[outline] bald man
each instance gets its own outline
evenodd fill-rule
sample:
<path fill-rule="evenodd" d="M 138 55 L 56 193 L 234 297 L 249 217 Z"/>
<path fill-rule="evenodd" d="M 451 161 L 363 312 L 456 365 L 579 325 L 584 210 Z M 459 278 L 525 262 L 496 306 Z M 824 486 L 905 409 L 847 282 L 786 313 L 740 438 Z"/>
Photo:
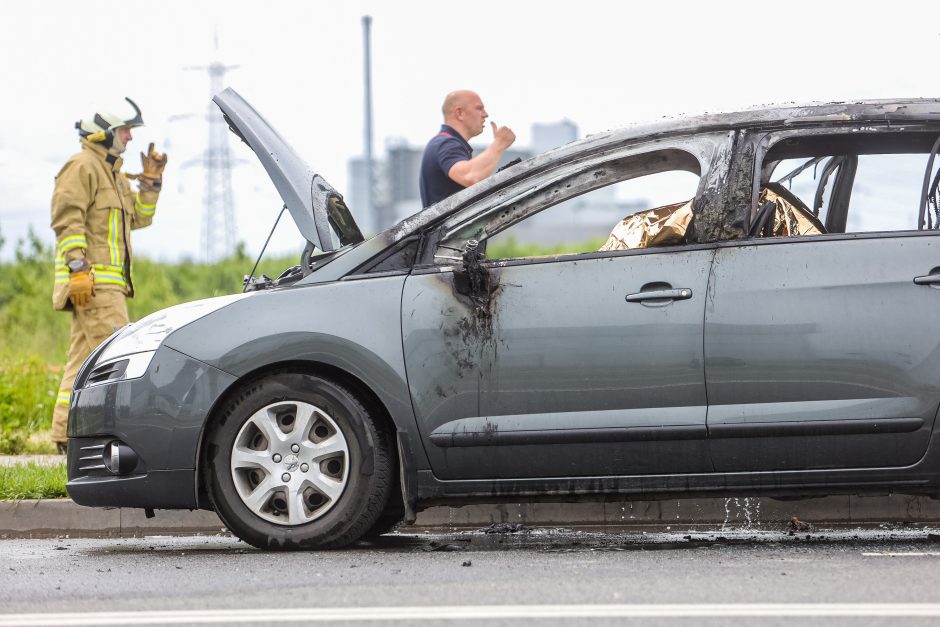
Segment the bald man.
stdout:
<path fill-rule="evenodd" d="M 492 144 L 474 158 L 468 140 L 483 133 L 488 114 L 479 95 L 469 90 L 453 91 L 446 96 L 442 108 L 444 122 L 438 134 L 428 142 L 422 158 L 419 182 L 420 191 L 423 207 L 428 207 L 453 194 L 490 176 L 495 170 L 502 155 L 515 142 L 515 134 L 506 126 L 499 127 L 491 122 L 494 139 Z"/>

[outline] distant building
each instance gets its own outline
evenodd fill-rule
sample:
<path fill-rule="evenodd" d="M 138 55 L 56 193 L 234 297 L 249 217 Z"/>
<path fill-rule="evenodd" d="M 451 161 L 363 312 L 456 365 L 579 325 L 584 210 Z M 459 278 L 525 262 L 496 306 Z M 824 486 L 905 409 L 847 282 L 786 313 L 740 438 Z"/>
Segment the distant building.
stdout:
<path fill-rule="evenodd" d="M 393 204 L 405 202 L 419 198 L 418 182 L 423 149 L 409 145 L 402 137 L 387 141 L 386 146 L 388 168 L 387 173 L 387 178 L 389 185 L 389 201 Z"/>
<path fill-rule="evenodd" d="M 359 227 L 364 233 L 377 233 L 375 212 L 362 211 L 361 208 L 366 207 L 369 199 L 368 188 L 368 177 L 365 157 L 355 157 L 348 160 L 347 165 L 347 189 L 339 191 L 343 194 L 346 204 L 351 209 Z"/>
<path fill-rule="evenodd" d="M 536 123 L 532 125 L 532 143 L 531 150 L 533 154 L 540 154 L 549 150 L 566 144 L 578 139 L 579 134 L 577 125 L 572 121 L 566 119 L 555 123 Z"/>

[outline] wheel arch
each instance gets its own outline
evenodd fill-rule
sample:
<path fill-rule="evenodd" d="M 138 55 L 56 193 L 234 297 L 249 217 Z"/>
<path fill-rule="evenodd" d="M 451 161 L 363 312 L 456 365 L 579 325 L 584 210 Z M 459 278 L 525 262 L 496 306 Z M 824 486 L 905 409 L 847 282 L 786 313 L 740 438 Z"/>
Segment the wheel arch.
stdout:
<path fill-rule="evenodd" d="M 195 462 L 195 493 L 197 508 L 212 510 L 208 492 L 208 479 L 206 472 L 207 439 L 211 429 L 217 422 L 222 408 L 245 387 L 263 378 L 281 373 L 309 374 L 331 380 L 349 389 L 365 407 L 371 416 L 377 416 L 389 431 L 394 442 L 396 471 L 400 479 L 390 497 L 390 505 L 394 504 L 394 499 L 400 499 L 402 504 L 414 501 L 414 494 L 408 494 L 409 498 L 405 499 L 403 486 L 414 486 L 416 474 L 413 461 L 410 456 L 416 448 L 408 440 L 408 430 L 398 425 L 386 405 L 370 386 L 350 372 L 332 364 L 317 361 L 299 360 L 290 360 L 263 365 L 241 376 L 214 401 L 199 434 Z"/>

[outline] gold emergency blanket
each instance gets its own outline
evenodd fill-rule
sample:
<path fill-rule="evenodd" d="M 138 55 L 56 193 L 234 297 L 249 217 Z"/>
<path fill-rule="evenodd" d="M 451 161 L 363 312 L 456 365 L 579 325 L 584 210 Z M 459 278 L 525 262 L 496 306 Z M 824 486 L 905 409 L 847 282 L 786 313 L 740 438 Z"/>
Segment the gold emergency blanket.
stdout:
<path fill-rule="evenodd" d="M 681 244 L 692 216 L 692 200 L 632 214 L 615 226 L 606 242 L 598 251 L 624 250 Z M 825 228 L 795 195 L 776 183 L 770 183 L 761 190 L 758 207 L 762 208 L 769 202 L 774 203 L 773 224 L 773 237 L 812 235 L 825 233 Z"/>
<path fill-rule="evenodd" d="M 624 219 L 614 227 L 607 241 L 599 250 L 603 251 L 622 250 L 681 244 L 692 215 L 692 200 L 687 201 L 636 213 Z"/>
<path fill-rule="evenodd" d="M 758 203 L 758 213 L 761 213 L 760 209 L 764 207 L 767 202 L 772 202 L 776 205 L 773 217 L 773 236 L 778 237 L 825 234 L 825 228 L 797 197 L 777 183 L 771 183 L 762 188 Z"/>

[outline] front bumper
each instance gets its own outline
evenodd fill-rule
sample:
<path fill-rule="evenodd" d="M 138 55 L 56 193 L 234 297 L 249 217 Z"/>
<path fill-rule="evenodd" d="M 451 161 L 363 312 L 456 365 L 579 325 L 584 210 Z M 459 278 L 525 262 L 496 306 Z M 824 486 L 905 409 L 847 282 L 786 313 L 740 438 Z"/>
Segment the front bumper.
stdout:
<path fill-rule="evenodd" d="M 235 381 L 235 377 L 167 347 L 160 347 L 147 370 L 140 378 L 114 381 L 74 390 L 69 415 L 68 477 L 67 490 L 74 501 L 82 505 L 173 509 L 197 507 L 196 464 L 200 438 L 209 412 L 222 393 Z M 119 470 L 112 466 L 109 452 L 113 441 L 126 445 L 136 458 L 129 468 L 125 462 Z"/>

